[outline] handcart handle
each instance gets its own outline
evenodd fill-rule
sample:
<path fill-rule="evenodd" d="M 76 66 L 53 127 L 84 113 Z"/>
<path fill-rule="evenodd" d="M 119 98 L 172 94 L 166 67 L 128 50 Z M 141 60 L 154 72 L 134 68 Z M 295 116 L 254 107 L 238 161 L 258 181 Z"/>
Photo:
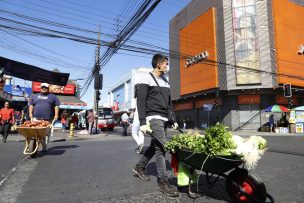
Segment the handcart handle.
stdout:
<path fill-rule="evenodd" d="M 177 127 L 176 130 L 177 130 L 181 133 L 185 133 L 184 132 L 180 127 Z"/>
<path fill-rule="evenodd" d="M 50 129 L 51 128 L 53 128 L 53 126 L 56 120 L 54 118 L 51 123 Z"/>
<path fill-rule="evenodd" d="M 164 147 L 165 145 L 165 143 L 157 137 L 155 136 L 153 132 L 148 131 L 145 133 L 153 137 Z M 177 130 L 181 133 L 185 133 L 184 132 L 181 128 L 177 127 L 176 130 Z"/>
<path fill-rule="evenodd" d="M 148 131 L 145 133 L 151 136 L 157 140 L 164 148 L 165 144 L 165 143 L 160 139 L 156 136 L 155 136 L 153 132 Z"/>

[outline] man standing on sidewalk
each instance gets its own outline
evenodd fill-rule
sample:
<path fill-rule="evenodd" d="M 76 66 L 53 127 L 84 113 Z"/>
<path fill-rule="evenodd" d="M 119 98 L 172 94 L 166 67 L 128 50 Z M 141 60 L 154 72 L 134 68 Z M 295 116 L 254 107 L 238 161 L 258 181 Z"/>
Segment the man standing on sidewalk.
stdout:
<path fill-rule="evenodd" d="M 41 86 L 41 92 L 37 94 L 36 93 L 30 101 L 29 112 L 30 119 L 34 118 L 40 120 L 45 120 L 51 122 L 54 120 L 58 120 L 59 116 L 59 107 L 60 103 L 56 95 L 50 93 L 49 90 L 49 84 L 47 83 L 42 83 Z M 46 149 L 46 144 L 44 144 L 44 151 L 48 151 Z M 46 143 L 48 143 L 49 135 L 46 138 Z"/>
<path fill-rule="evenodd" d="M 168 125 L 168 121 L 175 121 L 174 115 L 172 109 L 172 107 L 169 84 L 164 75 L 169 69 L 168 64 L 168 57 L 158 54 L 153 56 L 152 62 L 153 70 L 152 72 L 142 77 L 139 82 L 137 96 L 137 103 L 140 125 L 140 130 L 145 133 L 151 130 L 158 139 L 165 141 L 166 126 Z M 156 138 L 152 137 L 150 145 L 141 157 L 139 161 L 133 169 L 133 173 L 141 179 L 146 181 L 150 180 L 149 176 L 145 175 L 145 169 L 150 160 L 156 155 L 156 161 L 158 185 L 159 190 L 165 194 L 172 197 L 180 196 L 177 189 L 169 183 L 167 175 L 165 155 L 165 151 L 164 146 L 157 141 Z M 174 122 L 174 128 L 178 127 L 176 122 Z"/>
<path fill-rule="evenodd" d="M 9 102 L 5 102 L 4 106 L 5 107 L 0 110 L 0 121 L 1 119 L 0 126 L 0 131 L 3 135 L 3 143 L 6 143 L 7 138 L 12 124 L 15 122 L 14 119 L 14 109 L 9 108 Z"/>
<path fill-rule="evenodd" d="M 88 126 L 88 130 L 90 135 L 92 135 L 93 134 L 92 129 L 93 129 L 94 121 L 95 119 L 94 114 L 92 109 L 90 109 L 88 114 L 87 117 L 86 116 L 89 125 Z"/>

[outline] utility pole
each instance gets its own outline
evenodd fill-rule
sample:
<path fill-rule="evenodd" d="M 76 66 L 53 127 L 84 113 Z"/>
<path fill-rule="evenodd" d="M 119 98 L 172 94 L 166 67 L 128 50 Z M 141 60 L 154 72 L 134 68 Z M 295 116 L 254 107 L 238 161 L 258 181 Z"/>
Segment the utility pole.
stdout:
<path fill-rule="evenodd" d="M 99 61 L 100 55 L 100 25 L 99 28 L 98 35 L 98 39 L 97 46 L 95 52 L 95 65 L 93 75 L 94 73 L 94 84 L 100 83 L 99 82 L 99 78 L 100 66 L 100 59 Z M 96 85 L 94 85 L 95 94 L 94 95 L 94 100 L 95 102 L 94 109 L 96 113 L 95 122 L 95 126 L 96 132 L 97 134 L 98 124 L 98 116 L 99 112 L 98 108 L 99 96 L 100 92 L 98 91 L 100 90 L 98 86 L 97 88 Z"/>

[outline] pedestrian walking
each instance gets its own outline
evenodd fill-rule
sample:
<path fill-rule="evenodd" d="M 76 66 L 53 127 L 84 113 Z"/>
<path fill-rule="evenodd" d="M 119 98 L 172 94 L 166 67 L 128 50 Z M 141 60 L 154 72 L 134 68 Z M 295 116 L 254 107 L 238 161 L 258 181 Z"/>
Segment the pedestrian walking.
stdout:
<path fill-rule="evenodd" d="M 183 119 L 183 130 L 187 129 L 186 128 L 187 122 L 186 124 L 186 119 Z"/>
<path fill-rule="evenodd" d="M 49 90 L 49 84 L 47 83 L 41 83 L 41 92 L 34 95 L 32 99 L 30 101 L 29 111 L 29 115 L 31 120 L 35 119 L 49 121 L 50 123 L 54 120 L 58 120 L 59 116 L 59 107 L 60 103 L 56 95 L 50 93 Z M 43 144 L 43 152 L 47 152 L 47 145 L 49 141 L 50 134 L 48 134 L 42 144 Z M 33 147 L 35 147 L 36 142 L 34 141 Z"/>
<path fill-rule="evenodd" d="M 78 127 L 78 124 L 79 120 L 78 116 L 76 112 L 74 112 L 71 117 L 71 123 L 73 123 L 75 129 L 79 128 Z"/>
<path fill-rule="evenodd" d="M 62 126 L 62 133 L 64 133 L 67 126 L 68 119 L 68 115 L 66 111 L 67 110 L 64 110 L 61 115 L 60 117 Z"/>
<path fill-rule="evenodd" d="M 91 134 L 92 136 L 93 132 L 92 131 L 94 123 L 95 118 L 93 112 L 93 111 L 94 110 L 90 109 L 88 114 L 86 118 L 87 118 L 88 122 L 89 126 L 88 124 L 88 128 L 89 134 Z"/>
<path fill-rule="evenodd" d="M 30 120 L 29 113 L 30 99 L 31 99 L 30 97 L 26 97 L 27 105 L 23 107 L 21 114 L 21 118 L 22 124 L 24 121 L 28 121 Z"/>
<path fill-rule="evenodd" d="M 4 106 L 0 111 L 0 117 L 1 121 L 0 126 L 0 131 L 3 137 L 3 143 L 5 143 L 7 142 L 7 138 L 10 131 L 11 125 L 15 122 L 14 119 L 14 109 L 10 108 L 9 106 L 9 102 L 5 102 L 4 105 Z"/>
<path fill-rule="evenodd" d="M 174 122 L 173 128 L 179 127 L 175 121 L 175 117 L 172 110 L 172 105 L 170 93 L 170 87 L 168 82 L 164 75 L 169 69 L 168 64 L 168 58 L 162 55 L 158 54 L 153 56 L 152 63 L 153 70 L 151 73 L 147 74 L 140 79 L 137 95 L 137 103 L 140 125 L 140 130 L 145 133 L 152 130 L 155 137 L 165 142 L 166 128 L 170 121 Z M 159 190 L 168 196 L 174 197 L 179 196 L 177 189 L 169 183 L 167 173 L 164 147 L 160 144 L 156 138 L 152 137 L 149 146 L 133 169 L 133 173 L 141 179 L 146 181 L 151 180 L 149 176 L 145 174 L 145 169 L 150 160 L 156 155 L 156 163 L 158 186 Z"/>
<path fill-rule="evenodd" d="M 274 129 L 274 116 L 272 113 L 269 118 L 269 132 L 274 132 L 273 127 Z"/>
<path fill-rule="evenodd" d="M 129 125 L 129 117 L 127 113 L 125 111 L 124 114 L 121 116 L 122 126 L 123 127 L 122 136 L 127 136 L 127 129 Z"/>
<path fill-rule="evenodd" d="M 144 145 L 144 136 L 143 132 L 140 131 L 140 123 L 139 121 L 137 108 L 136 107 L 134 114 L 134 116 L 132 126 L 132 136 L 136 142 L 138 146 L 135 150 L 137 152 L 135 153 L 140 153 Z"/>

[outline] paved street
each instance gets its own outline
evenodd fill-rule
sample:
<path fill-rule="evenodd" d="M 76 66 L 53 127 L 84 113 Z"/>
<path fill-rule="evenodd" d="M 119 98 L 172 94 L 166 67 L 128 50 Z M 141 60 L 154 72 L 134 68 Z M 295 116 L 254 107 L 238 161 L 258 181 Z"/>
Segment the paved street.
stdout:
<path fill-rule="evenodd" d="M 119 131 L 90 136 L 86 135 L 79 135 L 73 140 L 68 139 L 65 135 L 56 134 L 52 139 L 47 153 L 39 153 L 38 157 L 34 159 L 26 158 L 18 165 L 23 156 L 22 155 L 23 142 L 16 142 L 16 136 L 11 136 L 7 144 L 0 143 L 0 173 L 6 177 L 1 183 L 0 190 L 0 202 L 158 202 L 229 202 L 225 189 L 225 180 L 221 179 L 211 187 L 206 184 L 204 174 L 200 178 L 200 191 L 203 196 L 192 201 L 184 191 L 179 198 L 168 198 L 158 192 L 155 174 L 155 164 L 153 160 L 148 166 L 147 171 L 152 177 L 152 181 L 144 182 L 133 176 L 131 171 L 139 156 L 134 152 L 135 144 L 131 136 L 121 137 Z M 303 137 L 299 136 L 265 136 L 268 141 L 270 148 L 258 165 L 254 172 L 262 178 L 270 194 L 274 197 L 276 202 L 304 202 L 304 168 Z M 15 171 L 10 170 L 19 165 Z M 173 177 L 172 182 L 176 181 Z"/>

